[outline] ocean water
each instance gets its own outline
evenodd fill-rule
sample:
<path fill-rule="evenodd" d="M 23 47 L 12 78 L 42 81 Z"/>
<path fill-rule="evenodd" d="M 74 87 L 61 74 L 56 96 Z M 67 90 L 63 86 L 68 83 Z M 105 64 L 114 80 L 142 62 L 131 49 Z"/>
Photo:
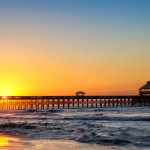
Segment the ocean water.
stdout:
<path fill-rule="evenodd" d="M 51 149 L 58 150 L 60 149 L 65 150 L 70 149 L 93 150 L 97 149 L 108 150 L 120 149 L 121 150 L 144 150 L 150 149 L 150 106 L 144 106 L 142 107 L 119 107 L 97 108 L 87 108 L 71 109 L 37 110 L 22 110 L 0 111 L 0 149 L 5 150 L 18 150 L 22 149 L 27 150 L 27 149 L 38 150 L 47 150 Z"/>

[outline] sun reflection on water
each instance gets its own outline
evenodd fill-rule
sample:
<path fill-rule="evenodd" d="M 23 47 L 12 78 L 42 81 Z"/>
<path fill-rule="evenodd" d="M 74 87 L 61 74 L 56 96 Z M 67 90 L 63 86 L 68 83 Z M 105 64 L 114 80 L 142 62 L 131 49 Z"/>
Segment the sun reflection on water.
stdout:
<path fill-rule="evenodd" d="M 0 150 L 15 150 L 16 148 L 17 147 L 21 145 L 18 143 L 18 139 L 16 138 L 5 135 L 4 135 L 0 133 Z"/>
<path fill-rule="evenodd" d="M 0 137 L 0 147 L 5 146 L 8 144 L 7 139 L 6 137 Z"/>

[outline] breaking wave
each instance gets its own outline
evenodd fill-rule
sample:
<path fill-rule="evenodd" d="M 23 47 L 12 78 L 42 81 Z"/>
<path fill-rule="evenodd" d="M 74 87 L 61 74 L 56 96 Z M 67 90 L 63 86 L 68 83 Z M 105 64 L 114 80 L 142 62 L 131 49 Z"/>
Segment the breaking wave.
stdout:
<path fill-rule="evenodd" d="M 146 116 L 136 117 L 138 116 L 134 117 L 116 117 L 102 116 L 102 114 L 101 114 L 97 117 L 98 116 L 85 117 L 81 116 L 83 117 L 78 116 L 78 117 L 69 118 L 69 120 L 102 120 L 117 121 L 150 121 L 150 116 Z"/>
<path fill-rule="evenodd" d="M 7 122 L 9 123 L 4 123 L 0 124 L 0 128 L 18 128 L 31 129 L 37 129 L 35 128 L 37 127 L 32 124 L 26 122 L 24 123 L 19 123 Z"/>
<path fill-rule="evenodd" d="M 107 144 L 112 145 L 126 145 L 132 143 L 130 140 L 127 140 L 119 138 L 106 138 L 99 136 L 97 136 L 95 132 L 91 132 L 90 134 L 84 134 L 81 136 L 79 136 L 76 140 L 81 142 L 90 143 L 94 143 L 106 145 L 105 144 L 109 145 Z"/>

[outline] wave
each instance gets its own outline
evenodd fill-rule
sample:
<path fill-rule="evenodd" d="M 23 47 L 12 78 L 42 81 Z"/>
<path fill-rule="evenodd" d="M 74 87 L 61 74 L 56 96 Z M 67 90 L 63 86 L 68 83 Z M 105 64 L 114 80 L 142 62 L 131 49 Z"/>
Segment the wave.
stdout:
<path fill-rule="evenodd" d="M 93 143 L 107 145 L 121 145 L 119 146 L 123 145 L 126 145 L 132 143 L 130 140 L 128 140 L 120 138 L 106 138 L 99 136 L 97 136 L 95 132 L 91 132 L 90 134 L 83 134 L 83 135 L 78 137 L 76 140 L 76 141 L 88 143 Z"/>
<path fill-rule="evenodd" d="M 142 116 L 136 117 L 138 116 L 134 117 L 133 116 L 131 117 L 114 117 L 104 116 L 100 114 L 100 115 L 95 114 L 97 115 L 95 116 L 81 116 L 67 117 L 65 117 L 69 119 L 67 120 L 102 120 L 117 121 L 150 121 L 150 116 Z"/>
<path fill-rule="evenodd" d="M 12 120 L 16 119 L 27 120 L 46 120 L 44 119 L 53 120 L 65 120 L 63 121 L 71 120 L 69 121 L 74 120 L 95 120 L 99 121 L 103 120 L 110 121 L 150 121 L 150 116 L 106 116 L 103 114 L 87 115 L 79 115 L 69 116 L 67 115 L 62 117 L 60 114 L 54 114 L 56 113 L 49 114 L 46 112 L 41 112 L 37 114 L 26 115 L 28 114 L 24 115 L 10 115 L 12 116 L 8 115 L 8 116 L 6 115 L 2 116 L 1 114 L 0 119 L 4 119 L 7 120 L 5 119 L 11 120 L 12 118 Z"/>
<path fill-rule="evenodd" d="M 134 117 L 115 117 L 103 116 L 101 113 L 100 115 L 96 114 L 95 116 L 68 116 L 64 117 L 58 116 L 45 116 L 47 117 L 43 116 L 44 117 L 38 116 L 26 116 L 20 117 L 22 116 L 14 117 L 0 117 L 0 119 L 6 119 L 11 120 L 11 119 L 15 120 L 13 119 L 29 120 L 48 120 L 46 119 L 51 120 L 65 120 L 63 121 L 67 120 L 65 121 L 69 120 L 67 121 L 71 120 L 69 121 L 73 120 L 71 121 L 76 120 L 95 120 L 99 121 L 103 120 L 110 121 L 150 121 L 150 116 Z"/>
<path fill-rule="evenodd" d="M 31 129 L 36 129 L 36 125 L 35 127 L 32 122 L 32 124 L 26 122 L 22 123 L 19 123 L 7 122 L 8 123 L 4 123 L 0 124 L 0 128 L 18 128 Z"/>

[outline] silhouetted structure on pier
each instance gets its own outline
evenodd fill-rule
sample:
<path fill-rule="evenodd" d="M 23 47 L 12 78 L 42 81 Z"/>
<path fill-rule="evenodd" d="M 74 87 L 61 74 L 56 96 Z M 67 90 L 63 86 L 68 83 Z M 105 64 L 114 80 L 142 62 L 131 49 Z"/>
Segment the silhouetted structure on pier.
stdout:
<path fill-rule="evenodd" d="M 147 84 L 146 84 L 139 89 L 139 95 L 142 96 L 148 96 L 149 95 L 150 97 L 150 81 L 147 81 Z"/>
<path fill-rule="evenodd" d="M 78 96 L 84 96 L 85 92 L 79 91 L 75 93 L 77 97 Z"/>

